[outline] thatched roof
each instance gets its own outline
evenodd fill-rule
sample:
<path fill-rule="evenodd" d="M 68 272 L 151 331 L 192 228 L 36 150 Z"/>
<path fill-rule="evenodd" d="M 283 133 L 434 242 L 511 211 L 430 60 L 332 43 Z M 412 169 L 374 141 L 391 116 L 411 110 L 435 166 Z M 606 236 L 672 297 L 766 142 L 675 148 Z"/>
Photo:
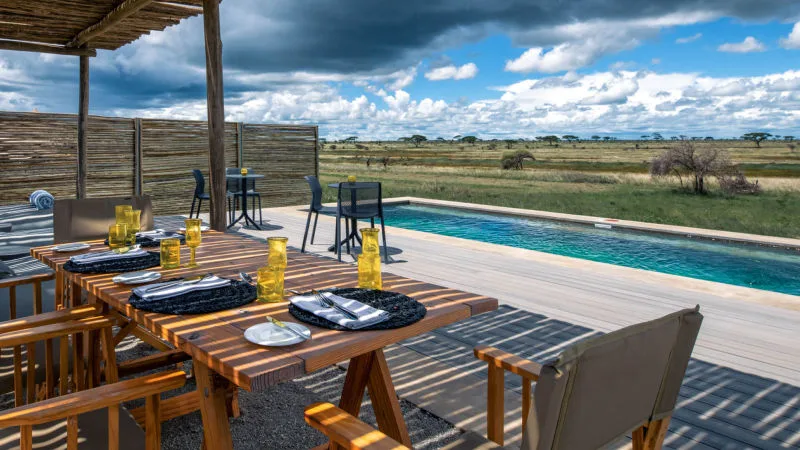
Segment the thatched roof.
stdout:
<path fill-rule="evenodd" d="M 113 50 L 125 45 L 154 30 L 162 30 L 168 26 L 179 23 L 182 19 L 202 14 L 202 0 L 2 0 L 0 4 L 0 49 L 26 50 L 70 54 L 94 54 L 90 49 L 104 49 Z"/>

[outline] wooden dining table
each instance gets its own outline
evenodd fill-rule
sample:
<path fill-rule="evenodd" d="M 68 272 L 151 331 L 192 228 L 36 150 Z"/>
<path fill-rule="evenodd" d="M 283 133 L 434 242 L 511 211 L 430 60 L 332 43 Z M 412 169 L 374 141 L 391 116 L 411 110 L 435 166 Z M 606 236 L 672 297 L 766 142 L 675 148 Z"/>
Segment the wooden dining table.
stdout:
<path fill-rule="evenodd" d="M 170 315 L 142 311 L 130 305 L 131 286 L 116 284 L 111 279 L 116 274 L 80 274 L 63 271 L 63 264 L 74 254 L 108 249 L 101 240 L 88 242 L 92 248 L 81 252 L 59 253 L 48 247 L 33 248 L 30 254 L 58 272 L 65 284 L 87 292 L 89 301 L 96 302 L 110 312 L 118 314 L 192 358 L 198 391 L 193 397 L 202 416 L 205 448 L 220 450 L 232 448 L 229 420 L 231 391 L 241 388 L 247 391 L 260 391 L 270 386 L 349 360 L 339 407 L 352 414 L 358 416 L 365 390 L 368 388 L 380 430 L 396 440 L 410 446 L 410 440 L 383 351 L 384 347 L 497 308 L 497 300 L 490 298 L 390 274 L 383 274 L 384 289 L 408 295 L 426 306 L 427 314 L 421 321 L 399 329 L 367 331 L 338 331 L 308 325 L 313 339 L 288 347 L 264 347 L 248 342 L 242 333 L 249 327 L 264 322 L 266 314 L 284 321 L 296 321 L 288 311 L 288 302 L 266 303 L 253 302 L 242 307 L 200 315 Z M 157 267 L 150 269 L 161 273 L 163 279 L 209 273 L 237 279 L 240 271 L 255 276 L 258 268 L 267 264 L 267 247 L 264 241 L 239 235 L 208 231 L 202 234 L 202 244 L 197 250 L 198 267 L 167 270 Z M 357 267 L 331 258 L 299 252 L 290 248 L 285 278 L 285 288 L 303 291 L 314 289 L 355 287 L 357 283 Z M 189 248 L 182 246 L 181 252 L 182 261 L 188 261 Z"/>

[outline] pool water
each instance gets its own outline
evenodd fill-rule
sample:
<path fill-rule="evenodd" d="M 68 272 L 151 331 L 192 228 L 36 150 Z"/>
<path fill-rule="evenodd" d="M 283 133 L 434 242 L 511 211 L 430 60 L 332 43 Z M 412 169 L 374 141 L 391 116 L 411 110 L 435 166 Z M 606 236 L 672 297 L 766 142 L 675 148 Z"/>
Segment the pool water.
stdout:
<path fill-rule="evenodd" d="M 544 252 L 629 267 L 748 287 L 796 295 L 800 295 L 800 251 L 774 249 L 752 245 L 726 243 L 618 229 L 605 229 L 583 224 L 488 214 L 455 209 L 414 205 L 385 206 L 386 225 Z"/>

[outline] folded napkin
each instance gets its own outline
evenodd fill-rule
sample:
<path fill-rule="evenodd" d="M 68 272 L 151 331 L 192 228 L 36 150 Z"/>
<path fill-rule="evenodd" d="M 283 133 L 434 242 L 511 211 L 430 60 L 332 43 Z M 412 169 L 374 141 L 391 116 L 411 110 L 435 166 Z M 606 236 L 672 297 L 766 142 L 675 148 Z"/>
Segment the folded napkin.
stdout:
<path fill-rule="evenodd" d="M 313 314 L 350 329 L 356 330 L 382 322 L 389 318 L 389 313 L 383 310 L 377 309 L 357 301 L 336 295 L 329 292 L 323 292 L 322 294 L 328 299 L 347 309 L 357 315 L 358 319 L 352 319 L 347 316 L 335 308 L 321 305 L 314 295 L 296 296 L 290 298 L 289 301 L 297 307 Z"/>
<path fill-rule="evenodd" d="M 147 256 L 148 252 L 139 248 L 140 249 L 131 250 L 124 253 L 119 253 L 112 251 L 89 253 L 74 256 L 69 259 L 76 264 L 87 264 L 110 260 Z"/>
<path fill-rule="evenodd" d="M 231 284 L 233 280 L 222 278 L 215 276 L 207 276 L 201 280 L 185 281 L 163 289 L 156 292 L 150 292 L 172 282 L 152 284 L 133 289 L 132 292 L 143 300 L 150 301 L 159 300 L 176 296 L 191 292 L 213 289 L 226 286 Z"/>

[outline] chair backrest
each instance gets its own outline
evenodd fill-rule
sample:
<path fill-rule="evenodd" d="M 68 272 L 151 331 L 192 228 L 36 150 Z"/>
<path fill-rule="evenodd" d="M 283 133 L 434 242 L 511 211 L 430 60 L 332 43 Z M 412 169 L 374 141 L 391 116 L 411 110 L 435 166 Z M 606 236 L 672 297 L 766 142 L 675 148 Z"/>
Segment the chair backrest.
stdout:
<path fill-rule="evenodd" d="M 356 182 L 354 183 L 344 182 L 339 184 L 338 195 L 338 203 L 341 215 L 346 217 L 365 218 L 376 217 L 382 214 L 382 200 L 381 183 L 377 182 Z"/>
<path fill-rule="evenodd" d="M 319 181 L 317 177 L 312 175 L 304 177 L 310 188 L 312 196 L 310 206 L 311 211 L 320 211 L 322 208 L 322 188 Z"/>
<path fill-rule="evenodd" d="M 54 206 L 54 215 L 53 226 L 55 243 L 59 243 L 102 238 L 108 236 L 108 226 L 115 224 L 115 205 L 132 205 L 134 209 L 142 209 L 141 220 L 141 227 L 142 231 L 153 229 L 153 218 L 152 205 L 149 195 L 140 197 L 116 198 L 68 199 L 56 200 Z"/>
<path fill-rule="evenodd" d="M 205 191 L 205 181 L 204 176 L 201 171 L 197 169 L 193 169 L 192 172 L 195 179 L 196 185 L 194 195 L 196 197 L 204 193 Z"/>
<path fill-rule="evenodd" d="M 644 424 L 670 416 L 675 406 L 678 394 L 703 317 L 697 308 L 677 312 L 655 320 L 635 325 L 595 338 L 578 343 L 567 349 L 554 361 L 544 365 L 534 391 L 534 403 L 529 416 L 521 450 L 570 449 L 592 449 L 604 447 Z"/>

